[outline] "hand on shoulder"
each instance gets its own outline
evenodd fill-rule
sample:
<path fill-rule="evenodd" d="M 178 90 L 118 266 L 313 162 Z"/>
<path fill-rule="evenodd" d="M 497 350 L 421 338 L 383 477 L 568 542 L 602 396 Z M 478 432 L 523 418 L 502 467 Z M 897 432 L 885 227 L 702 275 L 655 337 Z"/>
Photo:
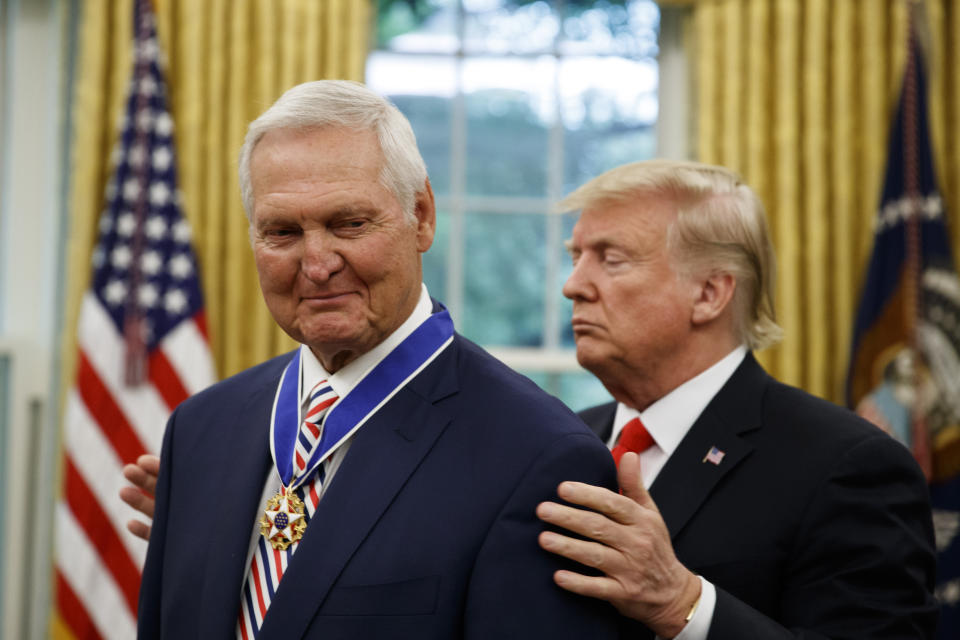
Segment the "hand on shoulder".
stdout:
<path fill-rule="evenodd" d="M 622 495 L 603 488 L 574 482 L 564 482 L 558 488 L 558 495 L 566 502 L 583 508 L 550 502 L 540 503 L 536 513 L 543 521 L 587 538 L 583 540 L 550 531 L 540 533 L 539 542 L 544 549 L 603 572 L 603 576 L 591 576 L 569 571 L 558 571 L 553 578 L 559 586 L 575 593 L 608 601 L 623 615 L 640 621 L 661 637 L 672 638 L 682 630 L 692 606 L 699 598 L 701 586 L 699 579 L 678 561 L 673 550 L 668 531 L 656 505 L 642 484 L 639 456 L 630 452 L 622 458 L 618 474 Z"/>

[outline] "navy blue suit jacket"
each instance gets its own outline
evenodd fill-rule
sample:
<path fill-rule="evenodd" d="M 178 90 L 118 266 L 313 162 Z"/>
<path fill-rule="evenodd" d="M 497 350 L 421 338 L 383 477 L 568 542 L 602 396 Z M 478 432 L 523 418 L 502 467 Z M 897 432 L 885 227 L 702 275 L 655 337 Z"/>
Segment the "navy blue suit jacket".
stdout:
<path fill-rule="evenodd" d="M 907 449 L 872 425 L 837 406 L 772 379 L 750 354 L 697 420 L 649 488 L 668 528 L 678 559 L 693 572 L 705 577 L 717 587 L 717 600 L 709 640 L 776 639 L 931 639 L 938 611 L 932 596 L 935 562 L 928 491 L 923 476 Z M 580 415 L 605 441 L 611 433 L 615 403 L 587 410 Z M 713 446 L 725 453 L 719 465 L 703 459 Z"/>
<path fill-rule="evenodd" d="M 260 640 L 314 638 L 325 640 L 495 638 L 616 638 L 617 616 L 608 604 L 567 593 L 553 584 L 552 573 L 563 565 L 560 559 L 538 548 L 537 535 L 544 528 L 533 512 L 540 501 L 555 498 L 558 482 L 571 479 L 615 487 L 615 471 L 607 450 L 571 411 L 465 339 L 456 335 L 451 345 L 389 401 L 359 431 L 309 525 L 261 628 Z M 273 472 L 268 447 L 269 417 L 276 387 L 290 353 L 236 375 L 187 400 L 171 416 L 164 438 L 154 520 L 140 594 L 138 634 L 142 639 L 234 638 L 252 526 L 265 506 L 259 503 L 267 472 Z"/>

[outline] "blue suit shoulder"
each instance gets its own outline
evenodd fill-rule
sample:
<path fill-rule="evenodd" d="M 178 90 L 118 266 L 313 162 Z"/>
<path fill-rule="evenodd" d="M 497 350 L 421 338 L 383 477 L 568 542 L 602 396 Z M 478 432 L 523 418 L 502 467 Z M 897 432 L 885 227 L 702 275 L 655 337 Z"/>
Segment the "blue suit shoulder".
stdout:
<path fill-rule="evenodd" d="M 291 351 L 272 358 L 264 362 L 239 372 L 214 384 L 195 394 L 180 404 L 184 408 L 193 408 L 210 403 L 216 403 L 226 398 L 235 398 L 238 394 L 249 395 L 265 389 L 275 390 L 277 381 L 295 352 Z"/>
<path fill-rule="evenodd" d="M 460 392 L 470 396 L 470 401 L 480 402 L 491 423 L 524 424 L 523 435 L 535 438 L 541 438 L 548 435 L 581 434 L 596 438 L 579 417 L 562 402 L 544 391 L 530 379 L 516 372 L 469 340 L 457 335 L 455 343 L 459 348 L 457 367 L 461 383 Z"/>

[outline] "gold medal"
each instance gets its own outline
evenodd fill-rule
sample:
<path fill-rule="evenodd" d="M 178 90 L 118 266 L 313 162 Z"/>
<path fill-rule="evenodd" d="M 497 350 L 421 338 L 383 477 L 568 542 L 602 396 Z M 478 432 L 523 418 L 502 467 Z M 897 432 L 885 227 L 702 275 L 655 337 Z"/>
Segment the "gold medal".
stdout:
<path fill-rule="evenodd" d="M 303 501 L 299 499 L 293 491 L 286 491 L 282 490 L 267 501 L 267 507 L 263 516 L 260 521 L 261 533 L 275 550 L 285 550 L 292 544 L 300 540 L 306 527 L 305 510 Z"/>

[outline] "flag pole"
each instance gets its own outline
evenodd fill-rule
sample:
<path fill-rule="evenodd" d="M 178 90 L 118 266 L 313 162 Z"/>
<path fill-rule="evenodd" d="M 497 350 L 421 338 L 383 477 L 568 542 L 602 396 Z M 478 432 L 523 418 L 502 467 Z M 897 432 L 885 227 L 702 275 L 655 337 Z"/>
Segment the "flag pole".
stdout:
<path fill-rule="evenodd" d="M 915 12 L 911 10 L 908 19 L 908 56 L 904 79 L 904 126 L 903 138 L 904 158 L 904 183 L 909 212 L 906 222 L 905 245 L 906 293 L 905 318 L 911 353 L 914 360 L 913 385 L 916 395 L 911 411 L 911 431 L 914 456 L 929 481 L 932 475 L 932 465 L 929 438 L 924 412 L 924 405 L 920 397 L 923 387 L 921 359 L 922 354 L 918 332 L 918 326 L 923 307 L 921 276 L 921 204 L 922 200 L 918 154 L 917 111 L 918 107 L 917 82 L 918 67 L 921 62 L 918 52 L 919 43 L 916 35 Z"/>

